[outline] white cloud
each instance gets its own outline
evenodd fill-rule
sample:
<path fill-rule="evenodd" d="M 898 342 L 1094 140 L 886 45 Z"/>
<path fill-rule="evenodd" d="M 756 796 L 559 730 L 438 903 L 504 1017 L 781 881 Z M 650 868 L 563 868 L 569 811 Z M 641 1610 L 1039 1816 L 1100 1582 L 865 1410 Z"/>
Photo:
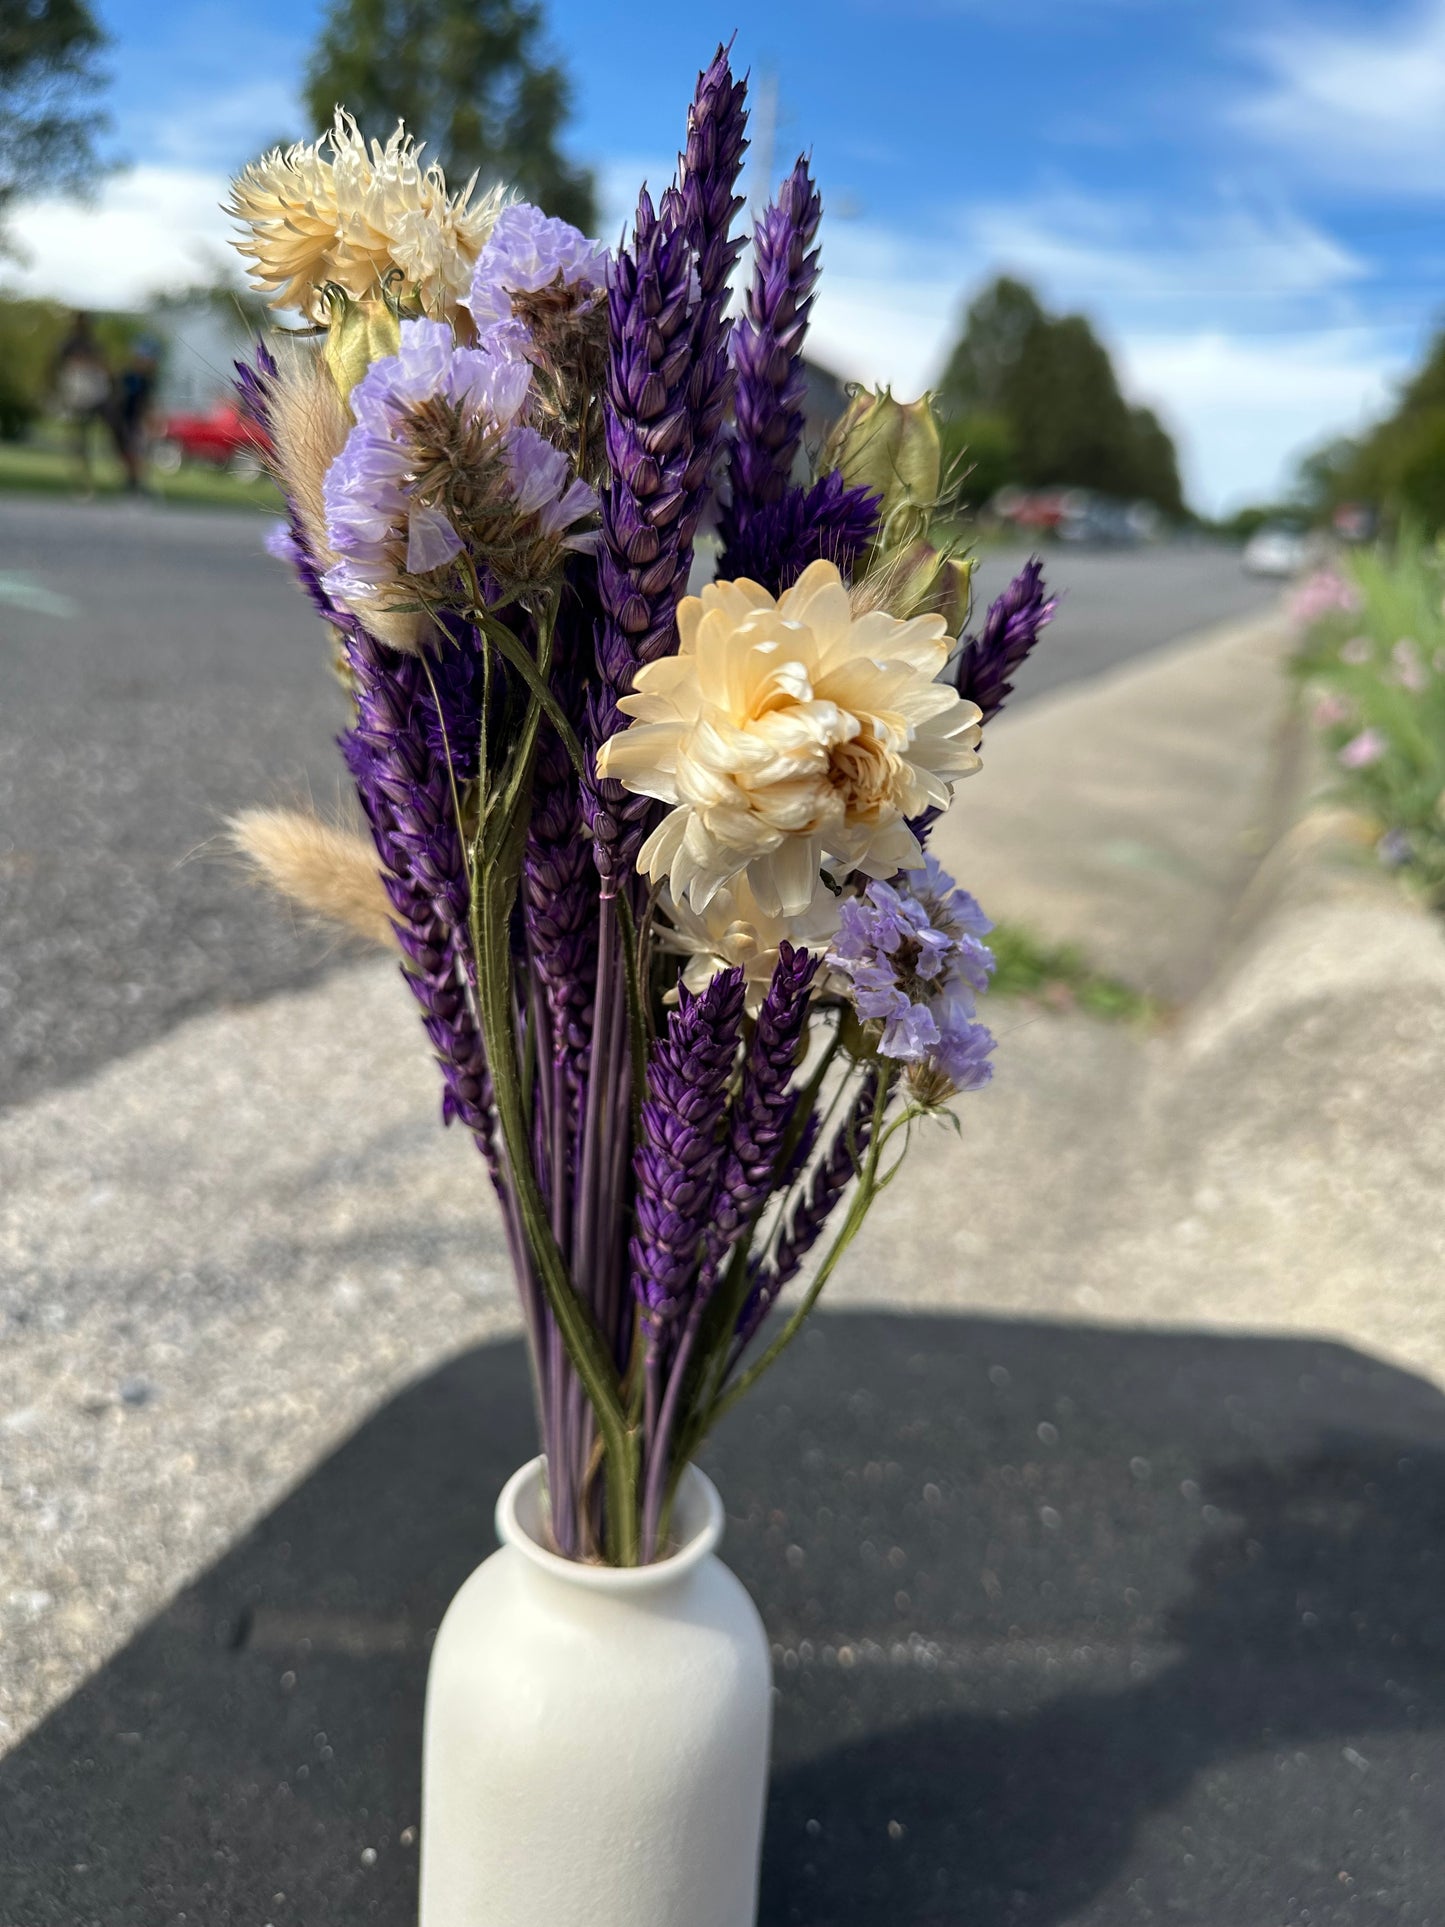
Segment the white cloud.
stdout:
<path fill-rule="evenodd" d="M 1251 37 L 1245 49 L 1267 73 L 1267 85 L 1235 106 L 1235 122 L 1296 155 L 1307 173 L 1359 189 L 1438 195 L 1445 193 L 1445 0 L 1421 0 L 1390 20 L 1374 5 L 1357 24 L 1328 23 L 1299 14 L 1286 25 Z"/>
<path fill-rule="evenodd" d="M 7 285 L 22 292 L 54 297 L 80 307 L 131 309 L 162 288 L 213 275 L 220 261 L 230 261 L 230 224 L 219 206 L 227 188 L 227 176 L 201 169 L 147 164 L 106 179 L 95 201 L 88 205 L 49 198 L 15 206 L 6 224 L 22 258 L 4 274 Z"/>
<path fill-rule="evenodd" d="M 1066 192 L 1023 203 L 985 206 L 967 214 L 961 225 L 970 247 L 986 257 L 1033 277 L 1071 303 L 1106 300 L 1112 305 L 1225 309 L 1245 303 L 1255 308 L 1346 286 L 1367 274 L 1366 264 L 1331 236 L 1288 210 L 1229 201 L 1195 212 L 1134 202 L 1106 201 Z"/>
<path fill-rule="evenodd" d="M 1126 335 L 1117 343 L 1121 378 L 1134 399 L 1156 405 L 1178 437 L 1187 494 L 1197 507 L 1215 512 L 1244 501 L 1274 498 L 1288 485 L 1297 456 L 1334 434 L 1354 431 L 1389 404 L 1392 379 L 1404 371 L 1404 359 L 1393 345 L 1370 329 L 1244 339 L 1214 332 L 1164 336 Z"/>
<path fill-rule="evenodd" d="M 847 378 L 892 383 L 901 395 L 915 395 L 935 379 L 958 325 L 965 292 L 1005 263 L 1032 279 L 1051 305 L 1086 307 L 1117 354 L 1121 376 L 1132 397 L 1156 406 L 1179 440 L 1192 498 L 1203 508 L 1271 491 L 1300 449 L 1382 407 L 1404 358 L 1386 338 L 1354 326 L 1312 331 L 1287 319 L 1350 287 L 1360 269 L 1348 252 L 1294 217 L 1235 209 L 1179 222 L 1168 233 L 1138 211 L 1087 203 L 1074 198 L 975 209 L 958 217 L 946 239 L 839 220 L 825 226 L 825 266 L 810 341 L 818 360 Z M 90 307 L 129 307 L 228 258 L 229 223 L 219 209 L 227 178 L 204 168 L 150 164 L 109 179 L 90 208 L 53 200 L 20 206 L 11 224 L 29 262 L 6 277 L 10 285 Z M 618 161 L 601 170 L 602 234 L 615 239 L 644 176 L 660 187 L 671 175 L 671 156 Z M 1276 316 L 1276 332 L 1254 333 L 1265 311 Z"/>
<path fill-rule="evenodd" d="M 1311 326 L 1330 301 L 1343 302 L 1365 271 L 1361 262 L 1327 235 L 1290 213 L 1233 206 L 1165 220 L 1141 207 L 1056 196 L 1028 203 L 976 207 L 957 216 L 951 244 L 858 224 L 834 224 L 826 236 L 824 273 L 810 340 L 818 359 L 849 379 L 892 382 L 901 394 L 914 395 L 936 378 L 959 324 L 966 291 L 1005 268 L 1031 281 L 1048 305 L 1087 310 L 1116 354 L 1121 380 L 1132 399 L 1155 406 L 1178 440 L 1191 500 L 1211 510 L 1231 498 L 1263 495 L 1280 485 L 1300 448 L 1358 424 L 1363 413 L 1382 405 L 1401 358 L 1380 335 L 1353 325 Z"/>

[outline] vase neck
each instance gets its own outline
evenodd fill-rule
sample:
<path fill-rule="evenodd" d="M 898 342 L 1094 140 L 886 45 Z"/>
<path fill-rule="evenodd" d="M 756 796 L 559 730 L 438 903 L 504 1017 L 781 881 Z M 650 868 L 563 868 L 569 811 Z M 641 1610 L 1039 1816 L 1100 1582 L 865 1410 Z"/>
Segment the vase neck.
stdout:
<path fill-rule="evenodd" d="M 696 1467 L 689 1464 L 681 1477 L 673 1509 L 674 1545 L 668 1556 L 645 1566 L 621 1568 L 566 1559 L 546 1546 L 545 1459 L 539 1456 L 516 1472 L 503 1489 L 496 1507 L 496 1529 L 501 1542 L 519 1552 L 533 1568 L 562 1584 L 620 1597 L 646 1597 L 677 1585 L 716 1550 L 722 1536 L 724 1517 L 721 1500 L 713 1483 Z"/>

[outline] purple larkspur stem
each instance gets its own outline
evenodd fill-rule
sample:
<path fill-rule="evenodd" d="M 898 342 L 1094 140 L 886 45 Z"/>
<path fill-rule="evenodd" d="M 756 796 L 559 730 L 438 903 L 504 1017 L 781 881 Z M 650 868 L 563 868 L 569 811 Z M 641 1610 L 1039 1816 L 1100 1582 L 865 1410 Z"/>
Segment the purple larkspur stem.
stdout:
<path fill-rule="evenodd" d="M 728 1132 L 713 1205 L 704 1227 L 696 1275 L 678 1343 L 668 1362 L 644 1476 L 643 1542 L 655 1549 L 662 1507 L 671 1477 L 673 1441 L 703 1323 L 733 1243 L 748 1230 L 778 1180 L 780 1155 L 797 1100 L 791 1086 L 812 983 L 821 959 L 784 942 L 746 1053 L 740 1086 L 728 1112 Z"/>
<path fill-rule="evenodd" d="M 1012 677 L 1032 651 L 1044 627 L 1054 618 L 1058 599 L 1046 594 L 1041 559 L 1030 559 L 990 607 L 978 637 L 965 636 L 953 670 L 953 680 L 961 697 L 979 705 L 985 723 L 998 713 L 1012 691 Z"/>
<path fill-rule="evenodd" d="M 802 353 L 818 272 L 817 238 L 822 204 L 804 156 L 800 157 L 775 199 L 755 223 L 753 272 L 744 314 L 733 330 L 731 345 L 736 374 L 735 404 L 736 434 L 730 458 L 730 500 L 720 522 L 724 546 L 718 573 L 725 580 L 748 576 L 776 594 L 791 584 L 813 560 L 833 560 L 846 578 L 877 532 L 879 497 L 865 488 L 846 489 L 841 476 L 831 473 L 809 487 L 791 481 L 805 426 L 806 370 Z"/>
<path fill-rule="evenodd" d="M 491 1091 L 480 1030 L 473 1014 L 469 988 L 467 926 L 470 897 L 465 861 L 446 768 L 430 753 L 427 711 L 433 707 L 421 658 L 388 649 L 354 625 L 346 635 L 346 652 L 356 691 L 356 721 L 340 742 L 372 833 L 397 934 L 406 958 L 405 979 L 422 1008 L 423 1021 L 443 1075 L 443 1120 L 459 1119 L 473 1132 L 496 1182 L 500 1182 Z"/>
<path fill-rule="evenodd" d="M 783 1228 L 772 1262 L 760 1266 L 739 1320 L 734 1361 L 753 1339 L 780 1292 L 797 1274 L 857 1170 L 870 1141 L 877 1088 L 876 1073 L 869 1070 L 845 1122 L 838 1129 L 826 1153 L 815 1167 L 806 1192 Z"/>
<path fill-rule="evenodd" d="M 998 713 L 1013 690 L 1012 678 L 1037 643 L 1040 633 L 1056 614 L 1057 598 L 1046 594 L 1041 558 L 1030 558 L 1004 591 L 990 606 L 979 636 L 964 636 L 949 675 L 961 697 L 978 705 L 984 724 Z M 915 834 L 924 842 L 941 812 L 933 807 L 909 823 Z"/>
<path fill-rule="evenodd" d="M 733 79 L 726 47 L 720 45 L 710 65 L 701 73 L 689 112 L 685 148 L 679 159 L 677 183 L 665 198 L 661 218 L 680 227 L 694 253 L 698 293 L 693 312 L 693 356 L 688 395 L 693 427 L 693 457 L 688 474 L 689 500 L 683 512 L 684 538 L 690 545 L 720 446 L 721 432 L 733 391 L 734 376 L 730 351 L 731 324 L 725 319 L 731 275 L 741 252 L 742 236 L 732 234 L 734 220 L 744 203 L 735 191 L 747 143 L 746 81 Z"/>
<path fill-rule="evenodd" d="M 845 580 L 851 580 L 859 557 L 870 547 L 878 532 L 881 497 L 865 487 L 846 487 L 842 475 L 834 470 L 809 486 L 790 484 L 778 501 L 759 508 L 731 525 L 728 547 L 718 566 L 723 579 L 751 578 L 776 595 L 791 585 L 814 560 L 835 562 Z"/>
<path fill-rule="evenodd" d="M 662 226 L 644 189 L 639 205 L 632 249 L 620 249 L 609 278 L 610 361 L 604 416 L 610 480 L 602 492 L 598 584 L 603 611 L 597 634 L 597 677 L 588 702 L 588 736 L 594 748 L 626 724 L 616 703 L 630 691 L 637 669 L 675 649 L 675 610 L 686 584 L 691 552 L 680 527 L 693 451 L 692 420 L 687 398 L 692 352 L 689 299 L 694 257 L 683 235 Z M 616 781 L 594 779 L 587 787 L 583 805 L 604 890 L 614 894 L 641 843 L 648 800 L 627 795 Z"/>
<path fill-rule="evenodd" d="M 592 1038 L 598 938 L 597 874 L 582 819 L 579 785 L 565 745 L 550 724 L 540 730 L 533 779 L 533 798 L 522 872 L 522 903 L 530 957 L 547 999 L 554 1060 L 563 1067 L 569 1099 L 569 1121 L 574 1124 Z M 559 678 L 554 688 L 565 710 L 574 715 L 580 706 Z"/>
<path fill-rule="evenodd" d="M 642 1527 L 643 1560 L 654 1557 L 668 1465 L 664 1399 L 669 1369 L 676 1363 L 678 1325 L 691 1310 L 727 1145 L 722 1128 L 727 1088 L 737 1054 L 745 992 L 741 968 L 719 972 L 700 994 L 680 991 L 680 1002 L 652 1051 L 634 1165 L 636 1227 L 630 1245 L 632 1288 L 644 1335 L 644 1458 L 646 1467 Z"/>
<path fill-rule="evenodd" d="M 730 1110 L 727 1150 L 714 1210 L 708 1228 L 698 1294 L 703 1301 L 715 1284 L 732 1243 L 749 1227 L 777 1180 L 779 1155 L 797 1101 L 791 1085 L 812 984 L 821 958 L 783 941 L 770 986 L 759 1011 L 746 1056 L 740 1088 Z"/>
<path fill-rule="evenodd" d="M 635 1159 L 636 1223 L 630 1246 L 633 1291 L 650 1347 L 658 1351 L 687 1303 L 697 1275 L 704 1233 L 714 1207 L 726 1140 L 720 1128 L 728 1082 L 736 1056 L 744 999 L 743 971 L 737 968 L 719 972 L 699 994 L 680 989 L 680 1001 L 652 1050 Z"/>
<path fill-rule="evenodd" d="M 759 509 L 779 502 L 791 480 L 805 425 L 806 373 L 801 355 L 818 274 L 817 237 L 822 205 L 805 157 L 800 157 L 774 201 L 756 221 L 753 242 L 753 271 L 744 314 L 733 332 L 732 350 L 737 376 L 735 399 L 736 434 L 730 458 L 731 508 L 724 525 L 725 548 L 731 546 L 731 527 Z"/>
<path fill-rule="evenodd" d="M 328 597 L 294 506 L 288 497 L 289 560 L 302 587 L 320 614 L 341 632 L 356 691 L 355 725 L 341 737 L 341 747 L 369 824 L 399 943 L 406 959 L 403 974 L 422 1008 L 423 1022 L 443 1074 L 443 1121 L 459 1118 L 472 1133 L 500 1191 L 501 1181 L 490 1079 L 470 996 L 466 932 L 470 893 L 447 769 L 436 748 L 437 714 L 421 659 L 388 649 L 371 637 Z M 271 391 L 278 365 L 265 344 L 258 341 L 253 363 L 236 362 L 238 402 L 247 418 L 271 435 Z"/>
<path fill-rule="evenodd" d="M 593 749 L 626 724 L 616 703 L 631 690 L 638 668 L 676 650 L 676 605 L 686 591 L 695 534 L 718 449 L 732 386 L 725 310 L 728 277 L 739 251 L 729 229 L 738 207 L 736 181 L 745 145 L 744 84 L 733 81 L 724 49 L 699 79 L 678 179 L 657 211 L 645 189 L 640 198 L 631 249 L 620 249 L 608 278 L 609 368 L 604 417 L 610 480 L 602 494 L 598 586 L 604 611 L 597 642 L 598 680 L 588 704 L 587 738 Z M 629 796 L 616 781 L 593 779 L 585 786 L 584 809 L 605 894 L 614 894 L 633 865 L 652 806 L 647 798 Z"/>

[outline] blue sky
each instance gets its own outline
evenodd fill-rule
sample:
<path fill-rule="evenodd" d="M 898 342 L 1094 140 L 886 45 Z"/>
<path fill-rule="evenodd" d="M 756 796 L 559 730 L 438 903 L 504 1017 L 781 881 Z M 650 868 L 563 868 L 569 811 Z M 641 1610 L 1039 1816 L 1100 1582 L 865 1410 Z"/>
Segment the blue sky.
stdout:
<path fill-rule="evenodd" d="M 577 102 L 568 144 L 597 167 L 611 240 L 641 177 L 667 178 L 695 72 L 718 36 L 737 29 L 736 59 L 776 101 L 773 173 L 810 146 L 825 199 L 825 278 L 814 351 L 843 374 L 916 391 L 936 373 L 966 295 L 1000 267 L 1025 275 L 1052 305 L 1086 310 L 1110 344 L 1132 396 L 1155 405 L 1178 437 L 1193 500 L 1212 510 L 1276 487 L 1299 449 L 1380 409 L 1445 307 L 1445 0 L 770 0 L 729 0 L 725 9 L 549 0 L 549 36 L 572 74 Z M 295 82 L 323 9 L 313 0 L 99 0 L 111 49 L 113 142 L 131 166 L 105 186 L 97 209 L 23 209 L 16 225 L 31 259 L 11 280 L 94 302 L 131 300 L 221 254 L 226 226 L 213 209 L 227 172 L 266 142 L 302 131 Z"/>

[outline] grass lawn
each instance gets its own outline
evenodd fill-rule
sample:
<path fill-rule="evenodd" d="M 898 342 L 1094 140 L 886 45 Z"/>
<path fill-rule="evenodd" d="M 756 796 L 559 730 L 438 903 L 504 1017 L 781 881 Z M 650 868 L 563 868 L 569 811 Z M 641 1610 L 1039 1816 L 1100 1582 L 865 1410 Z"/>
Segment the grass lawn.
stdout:
<path fill-rule="evenodd" d="M 267 477 L 246 481 L 203 465 L 187 465 L 173 476 L 149 475 L 148 491 L 154 499 L 179 505 L 223 506 L 279 514 L 282 501 Z M 71 496 L 80 494 L 76 465 L 65 448 L 32 441 L 28 443 L 0 443 L 0 489 Z M 93 447 L 92 470 L 96 495 L 116 495 L 123 491 L 123 471 L 110 449 L 100 450 L 98 438 Z"/>

